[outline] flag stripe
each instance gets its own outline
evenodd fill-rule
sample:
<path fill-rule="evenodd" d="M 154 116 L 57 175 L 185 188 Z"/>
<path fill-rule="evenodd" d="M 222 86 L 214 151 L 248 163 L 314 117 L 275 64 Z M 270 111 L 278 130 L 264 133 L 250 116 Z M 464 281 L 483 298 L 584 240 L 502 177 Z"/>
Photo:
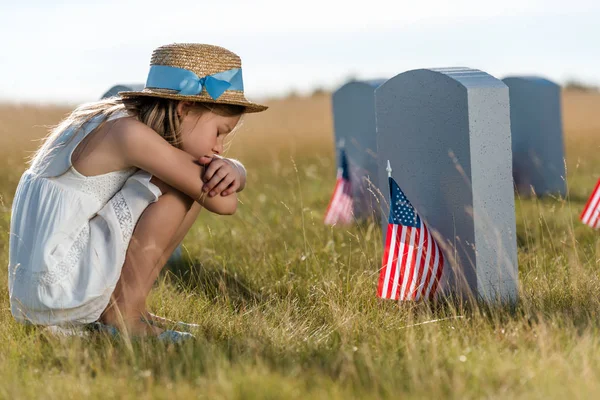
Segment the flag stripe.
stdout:
<path fill-rule="evenodd" d="M 587 217 L 585 221 L 582 221 L 586 224 L 590 226 L 595 228 L 598 220 L 598 210 L 600 207 L 600 189 L 595 195 L 596 199 L 594 199 L 595 201 L 589 209 L 587 213 Z"/>
<path fill-rule="evenodd" d="M 392 262 L 390 266 L 390 277 L 388 287 L 386 293 L 387 298 L 393 299 L 394 298 L 392 290 L 397 279 L 398 260 L 402 258 L 401 251 L 401 246 L 402 228 L 399 232 L 397 227 L 399 226 L 395 225 L 396 231 L 395 239 L 392 244 L 394 250 Z"/>
<path fill-rule="evenodd" d="M 417 256 L 413 267 L 414 272 L 412 278 L 408 281 L 411 283 L 406 297 L 410 300 L 414 299 L 415 289 L 422 273 L 423 268 L 424 256 L 423 258 L 424 243 L 426 236 L 425 226 L 423 223 L 420 228 L 418 233 L 419 239 L 419 244 L 415 250 Z"/>
<path fill-rule="evenodd" d="M 430 270 L 428 278 L 428 282 L 427 289 L 425 293 L 425 298 L 430 298 L 432 294 L 436 292 L 432 291 L 434 284 L 437 271 L 439 264 L 439 249 L 436 245 L 435 251 L 435 255 L 434 259 L 433 270 Z"/>
<path fill-rule="evenodd" d="M 344 194 L 345 192 L 344 201 L 345 205 L 344 209 L 342 213 L 343 221 L 347 224 L 352 223 L 353 211 L 353 205 L 351 189 L 352 187 L 348 181 L 345 186 Z"/>
<path fill-rule="evenodd" d="M 439 287 L 441 282 L 443 272 L 444 258 L 443 254 L 440 250 L 439 260 L 439 264 L 436 277 L 436 281 L 434 284 L 435 286 L 432 293 L 433 294 L 437 293 Z"/>
<path fill-rule="evenodd" d="M 439 262 L 437 272 L 435 276 L 435 279 L 432 290 L 430 294 L 430 298 L 434 298 L 433 297 L 438 290 L 442 276 L 444 259 L 443 255 L 440 251 L 439 258 Z"/>
<path fill-rule="evenodd" d="M 406 300 L 407 298 L 408 287 L 412 280 L 414 273 L 416 254 L 416 250 L 419 230 L 411 227 L 411 236 L 409 248 L 409 252 L 405 268 L 404 269 L 405 272 L 403 276 L 402 287 L 400 298 L 402 300 Z"/>
<path fill-rule="evenodd" d="M 341 195 L 340 186 L 343 186 L 343 178 L 342 180 L 341 178 L 337 180 L 336 185 L 334 189 L 334 193 L 329 205 L 326 213 L 325 222 L 329 224 L 333 223 L 334 215 L 333 208 L 334 210 L 337 206 L 338 200 Z"/>
<path fill-rule="evenodd" d="M 422 297 L 426 299 L 430 296 L 429 295 L 432 285 L 432 283 L 434 279 L 435 273 L 434 269 L 436 268 L 437 262 L 438 260 L 437 249 L 433 249 L 433 263 L 427 274 L 426 280 L 423 292 Z"/>
<path fill-rule="evenodd" d="M 597 218 L 597 213 L 593 212 L 598 210 L 598 204 L 600 200 L 600 179 L 594 189 L 580 217 L 583 223 L 593 226 L 595 225 L 590 222 L 595 213 Z"/>
<path fill-rule="evenodd" d="M 417 291 L 415 298 L 417 301 L 421 298 L 424 291 L 424 288 L 427 276 L 427 272 L 429 271 L 429 267 L 431 260 L 431 253 L 432 239 L 429 232 L 426 228 L 426 242 L 427 244 L 426 257 L 424 261 L 424 268 L 427 268 L 427 271 L 423 270 L 420 282 Z"/>
<path fill-rule="evenodd" d="M 353 210 L 353 203 L 351 195 L 351 185 L 349 181 L 341 177 L 338 177 L 332 198 L 328 206 L 324 220 L 324 224 L 332 225 L 340 223 L 348 224 L 352 222 L 353 218 L 352 214 Z"/>
<path fill-rule="evenodd" d="M 384 261 L 387 260 L 387 261 L 383 266 L 383 268 L 380 273 L 379 286 L 379 296 L 383 298 L 387 298 L 387 291 L 389 283 L 389 279 L 392 267 L 391 265 L 394 260 L 394 254 L 397 248 L 395 244 L 397 230 L 398 226 L 396 225 L 388 224 L 388 229 L 386 237 L 386 244 L 384 257 Z M 393 231 L 390 235 L 390 228 Z"/>
<path fill-rule="evenodd" d="M 600 204 L 599 206 L 595 212 L 595 221 L 594 228 L 596 229 L 600 228 Z"/>
<path fill-rule="evenodd" d="M 600 198 L 597 204 L 594 208 L 591 214 L 590 222 L 587 224 L 594 227 L 594 228 L 598 228 L 600 223 Z"/>
<path fill-rule="evenodd" d="M 413 281 L 415 274 L 417 274 L 418 264 L 416 263 L 421 261 L 419 256 L 421 252 L 420 249 L 419 244 L 421 241 L 421 237 L 422 237 L 420 228 L 412 228 L 415 232 L 415 240 L 413 246 L 413 253 L 410 265 L 410 274 L 407 281 L 407 286 L 403 300 L 411 300 L 411 285 Z"/>
<path fill-rule="evenodd" d="M 600 203 L 600 190 L 597 190 L 594 194 L 593 200 L 591 205 L 586 212 L 586 216 L 584 218 L 584 223 L 592 225 L 594 225 L 596 221 L 598 212 L 597 214 L 598 207 Z"/>
<path fill-rule="evenodd" d="M 422 223 L 420 232 L 421 238 L 418 249 L 418 263 L 415 264 L 415 275 L 413 278 L 413 283 L 410 291 L 407 295 L 407 300 L 416 300 L 418 292 L 421 286 L 421 282 L 426 275 L 430 267 L 426 261 L 431 258 L 427 252 L 431 250 L 430 245 L 429 234 L 426 225 Z"/>
<path fill-rule="evenodd" d="M 402 225 L 401 231 L 401 235 L 398 247 L 398 256 L 397 261 L 395 264 L 395 268 L 392 288 L 391 289 L 390 298 L 394 299 L 398 299 L 398 289 L 399 283 L 402 278 L 402 269 L 405 264 L 405 260 L 407 251 L 406 240 L 407 232 L 409 228 Z"/>
<path fill-rule="evenodd" d="M 408 281 L 412 275 L 414 268 L 414 263 L 415 246 L 414 246 L 418 232 L 418 230 L 413 228 L 407 228 L 410 233 L 410 240 L 406 254 L 406 261 L 403 265 L 402 272 L 403 270 L 403 275 L 400 299 L 405 300 L 406 288 Z"/>
<path fill-rule="evenodd" d="M 401 256 L 400 251 L 400 240 L 402 233 L 401 227 L 395 226 L 393 227 L 396 229 L 394 241 L 391 243 L 393 254 L 391 262 L 388 266 L 389 270 L 388 275 L 387 285 L 385 293 L 385 297 L 390 299 L 394 297 L 392 297 L 392 288 L 394 285 L 394 280 L 396 275 L 396 271 L 398 260 Z"/>

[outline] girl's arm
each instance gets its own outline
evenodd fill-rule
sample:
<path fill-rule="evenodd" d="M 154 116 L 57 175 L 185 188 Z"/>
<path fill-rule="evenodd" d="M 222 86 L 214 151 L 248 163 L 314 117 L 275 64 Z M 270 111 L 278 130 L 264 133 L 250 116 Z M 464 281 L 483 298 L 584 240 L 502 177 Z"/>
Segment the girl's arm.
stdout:
<path fill-rule="evenodd" d="M 233 214 L 237 207 L 237 197 L 234 193 L 227 196 L 219 196 L 209 197 L 203 191 L 203 183 L 201 177 L 205 170 L 191 155 L 171 145 L 153 130 L 144 124 L 136 120 L 128 118 L 123 118 L 112 131 L 115 142 L 115 147 L 127 164 L 144 170 L 171 186 L 190 196 L 208 210 L 215 213 L 225 215 Z"/>

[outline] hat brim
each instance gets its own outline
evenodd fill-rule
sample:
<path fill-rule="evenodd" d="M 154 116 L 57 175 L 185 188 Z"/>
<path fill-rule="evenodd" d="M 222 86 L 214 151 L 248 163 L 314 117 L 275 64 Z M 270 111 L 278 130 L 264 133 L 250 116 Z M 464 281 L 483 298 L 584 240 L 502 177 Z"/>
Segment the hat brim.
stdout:
<path fill-rule="evenodd" d="M 246 99 L 241 91 L 226 91 L 216 100 L 211 97 L 204 91 L 198 95 L 182 95 L 170 91 L 145 88 L 141 91 L 128 91 L 118 92 L 119 96 L 126 98 L 139 96 L 146 97 L 155 97 L 168 99 L 210 103 L 217 104 L 228 104 L 241 106 L 245 107 L 245 113 L 255 113 L 264 111 L 269 108 L 266 106 L 251 102 Z"/>

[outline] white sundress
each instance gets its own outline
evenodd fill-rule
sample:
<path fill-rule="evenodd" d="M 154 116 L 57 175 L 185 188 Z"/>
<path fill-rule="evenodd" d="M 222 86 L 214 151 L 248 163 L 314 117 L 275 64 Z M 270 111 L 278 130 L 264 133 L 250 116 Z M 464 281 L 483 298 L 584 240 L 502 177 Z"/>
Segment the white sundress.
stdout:
<path fill-rule="evenodd" d="M 35 160 L 21 178 L 13 201 L 10 231 L 8 278 L 11 312 L 18 322 L 40 325 L 84 324 L 96 321 L 108 304 L 120 276 L 126 253 L 135 225 L 144 210 L 161 196 L 160 188 L 150 182 L 152 176 L 147 172 L 133 168 L 90 177 L 83 176 L 72 167 L 71 156 L 75 148 L 101 122 L 97 119 L 90 122 L 77 132 L 72 128 L 67 129 L 52 143 L 52 150 L 42 163 Z M 119 112 L 110 119 L 127 116 Z"/>

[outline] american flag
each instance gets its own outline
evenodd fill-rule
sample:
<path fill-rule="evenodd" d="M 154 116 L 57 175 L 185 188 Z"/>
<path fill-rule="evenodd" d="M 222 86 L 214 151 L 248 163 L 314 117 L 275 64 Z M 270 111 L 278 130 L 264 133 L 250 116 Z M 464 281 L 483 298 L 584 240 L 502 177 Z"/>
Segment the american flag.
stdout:
<path fill-rule="evenodd" d="M 394 179 L 390 175 L 388 179 L 390 188 L 390 210 L 386 240 L 378 286 L 378 296 L 385 299 L 404 300 L 418 300 L 422 298 L 432 298 L 436 291 L 442 274 L 444 263 L 444 257 L 433 237 Z"/>
<path fill-rule="evenodd" d="M 340 148 L 340 166 L 338 169 L 336 185 L 325 215 L 324 223 L 329 225 L 340 224 L 350 224 L 353 219 L 353 206 L 352 191 L 349 173 L 348 163 L 344 149 Z"/>
<path fill-rule="evenodd" d="M 581 221 L 591 227 L 596 229 L 600 228 L 600 180 L 599 180 L 584 209 L 580 217 Z"/>

